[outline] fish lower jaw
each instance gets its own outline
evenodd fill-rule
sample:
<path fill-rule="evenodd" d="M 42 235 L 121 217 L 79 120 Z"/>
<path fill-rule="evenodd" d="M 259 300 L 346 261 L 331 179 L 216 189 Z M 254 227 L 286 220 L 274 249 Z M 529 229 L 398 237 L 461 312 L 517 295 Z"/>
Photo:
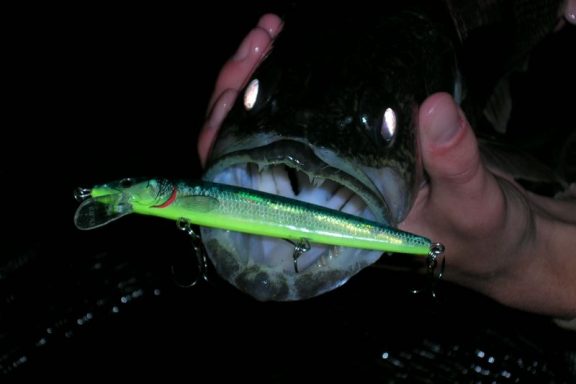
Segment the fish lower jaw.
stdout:
<path fill-rule="evenodd" d="M 351 276 L 377 261 L 381 254 L 377 251 L 371 251 L 334 246 L 312 244 L 310 249 L 297 257 L 295 251 L 296 245 L 286 240 L 269 238 L 209 228 L 202 228 L 202 237 L 211 259 L 219 275 L 242 291 L 261 301 L 296 301 L 314 297 L 339 287 L 348 281 Z"/>
<path fill-rule="evenodd" d="M 233 285 L 259 300 L 285 301 L 307 299 L 337 288 L 362 269 L 379 259 L 381 252 L 315 244 L 310 244 L 310 249 L 303 253 L 294 252 L 299 244 L 283 239 L 271 238 L 215 229 L 202 228 L 202 238 L 209 257 L 220 275 Z M 377 220 L 377 216 L 365 200 L 350 188 L 335 180 L 315 173 L 295 169 L 284 164 L 260 165 L 256 163 L 234 164 L 219 173 L 214 174 L 210 181 L 253 189 L 311 203 L 371 220 Z"/>

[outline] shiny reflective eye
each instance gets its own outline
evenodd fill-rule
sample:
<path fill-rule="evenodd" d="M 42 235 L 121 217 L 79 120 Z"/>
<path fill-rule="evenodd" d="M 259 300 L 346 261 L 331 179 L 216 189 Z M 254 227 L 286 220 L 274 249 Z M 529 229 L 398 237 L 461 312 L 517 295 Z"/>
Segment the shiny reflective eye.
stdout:
<path fill-rule="evenodd" d="M 382 124 L 380 129 L 380 133 L 381 137 L 387 141 L 392 140 L 396 132 L 397 124 L 396 113 L 390 108 L 386 108 L 383 115 Z"/>
<path fill-rule="evenodd" d="M 130 178 L 125 178 L 121 180 L 120 179 L 119 186 L 122 188 L 127 188 L 131 187 L 134 183 L 134 179 Z"/>
<path fill-rule="evenodd" d="M 248 85 L 245 90 L 243 100 L 244 108 L 248 111 L 252 110 L 258 98 L 259 88 L 259 79 L 252 79 Z"/>

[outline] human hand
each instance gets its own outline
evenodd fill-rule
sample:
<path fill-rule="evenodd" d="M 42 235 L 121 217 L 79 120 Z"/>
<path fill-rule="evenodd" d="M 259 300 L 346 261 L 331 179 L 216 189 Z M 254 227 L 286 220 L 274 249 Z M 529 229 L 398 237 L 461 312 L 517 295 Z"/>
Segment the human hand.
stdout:
<path fill-rule="evenodd" d="M 402 229 L 440 240 L 446 247 L 447 266 L 445 273 L 446 279 L 477 290 L 507 305 L 525 310 L 562 317 L 576 317 L 576 261 L 573 250 L 576 245 L 576 200 L 556 200 L 536 195 L 526 191 L 511 178 L 497 170 L 490 170 L 482 163 L 476 138 L 463 113 L 448 94 L 434 94 L 421 105 L 419 134 L 423 161 L 430 180 L 420 191 L 409 215 L 401 225 Z"/>
<path fill-rule="evenodd" d="M 198 150 L 201 163 L 205 165 L 211 147 L 222 122 L 234 103 L 238 93 L 252 73 L 268 52 L 274 39 L 282 29 L 282 22 L 278 16 L 271 14 L 267 14 L 261 17 L 256 27 L 249 32 L 240 45 L 235 55 L 226 62 L 220 72 L 208 106 L 209 113 L 206 121 L 200 133 L 198 141 Z"/>
<path fill-rule="evenodd" d="M 447 261 L 446 278 L 484 293 L 507 305 L 535 312 L 566 317 L 576 316 L 576 259 L 568 254 L 576 248 L 576 203 L 557 201 L 528 193 L 505 175 L 488 169 L 482 164 L 474 135 L 464 115 L 447 94 L 437 94 L 429 97 L 421 107 L 419 132 L 424 164 L 431 181 L 420 191 L 410 214 L 400 227 L 442 242 L 447 246 Z M 222 121 L 232 106 L 239 91 L 267 52 L 282 27 L 280 19 L 273 15 L 265 15 L 243 41 L 237 53 L 221 70 L 210 104 L 211 111 L 200 135 L 198 148 L 203 165 Z"/>
<path fill-rule="evenodd" d="M 567 318 L 576 316 L 576 207 L 576 184 L 572 184 L 567 194 L 571 199 L 556 200 L 528 192 L 507 175 L 496 169 L 489 170 L 481 161 L 479 148 L 471 128 L 464 115 L 448 94 L 437 94 L 430 97 L 421 106 L 419 127 L 424 166 L 430 177 L 430 182 L 421 190 L 411 211 L 400 227 L 406 230 L 427 235 L 431 238 L 440 240 L 447 246 L 447 267 L 445 275 L 447 279 L 479 291 L 507 305 L 525 310 Z M 565 6 L 562 23 L 576 24 L 576 0 L 567 0 Z"/>

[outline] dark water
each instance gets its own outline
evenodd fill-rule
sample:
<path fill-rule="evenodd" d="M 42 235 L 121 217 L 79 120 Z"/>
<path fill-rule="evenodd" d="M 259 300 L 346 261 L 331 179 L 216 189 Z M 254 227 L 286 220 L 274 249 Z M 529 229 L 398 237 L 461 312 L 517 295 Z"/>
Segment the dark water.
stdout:
<path fill-rule="evenodd" d="M 0 374 L 12 378 L 145 378 L 152 374 L 174 377 L 245 380 L 278 383 L 307 379 L 399 383 L 487 382 L 507 383 L 524 382 L 553 383 L 573 382 L 576 335 L 557 328 L 546 318 L 508 309 L 466 290 L 446 284 L 438 287 L 439 300 L 408 293 L 409 289 L 426 283 L 413 276 L 374 269 L 364 271 L 339 290 L 315 299 L 296 303 L 258 303 L 213 276 L 212 281 L 186 290 L 174 283 L 171 266 L 184 275 L 191 260 L 189 239 L 169 222 L 148 218 L 130 217 L 94 232 L 79 232 L 71 221 L 77 204 L 72 198 L 72 189 L 126 176 L 152 175 L 197 177 L 200 171 L 195 151 L 195 138 L 219 67 L 258 18 L 253 10 L 228 9 L 224 11 L 211 4 L 205 12 L 163 8 L 102 9 L 56 9 L 17 10 L 11 31 L 9 63 L 12 82 L 9 104 L 11 140 L 3 140 L 4 148 L 16 149 L 17 155 L 2 151 L 0 200 L 3 204 L 4 226 L 0 256 Z M 514 124 L 532 128 L 517 139 L 554 162 L 552 134 L 562 137 L 572 130 L 568 117 L 574 96 L 561 97 L 558 91 L 568 79 L 567 45 L 574 41 L 573 29 L 550 40 L 532 70 L 521 82 L 520 102 Z M 229 31 L 228 36 L 213 36 L 215 29 Z M 540 127 L 551 127 L 544 136 Z"/>

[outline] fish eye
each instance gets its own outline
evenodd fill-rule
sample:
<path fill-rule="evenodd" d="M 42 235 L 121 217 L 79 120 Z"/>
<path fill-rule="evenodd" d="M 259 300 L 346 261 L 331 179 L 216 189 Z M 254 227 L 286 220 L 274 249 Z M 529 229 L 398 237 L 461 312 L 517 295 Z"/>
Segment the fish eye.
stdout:
<path fill-rule="evenodd" d="M 359 120 L 360 124 L 368 131 L 377 142 L 381 142 L 383 139 L 385 144 L 390 144 L 393 140 L 397 132 L 397 116 L 393 108 L 387 107 L 380 113 L 372 115 L 368 113 L 360 115 Z"/>
<path fill-rule="evenodd" d="M 259 80 L 253 78 L 247 86 L 245 90 L 243 98 L 243 102 L 244 108 L 248 111 L 252 110 L 258 98 L 259 90 Z"/>
<path fill-rule="evenodd" d="M 397 128 L 397 123 L 396 114 L 392 108 L 386 108 L 384 112 L 380 129 L 380 134 L 383 139 L 387 141 L 392 140 L 396 132 Z"/>
<path fill-rule="evenodd" d="M 119 186 L 122 188 L 128 188 L 134 185 L 134 179 L 130 178 L 125 178 L 121 180 L 120 179 Z"/>

